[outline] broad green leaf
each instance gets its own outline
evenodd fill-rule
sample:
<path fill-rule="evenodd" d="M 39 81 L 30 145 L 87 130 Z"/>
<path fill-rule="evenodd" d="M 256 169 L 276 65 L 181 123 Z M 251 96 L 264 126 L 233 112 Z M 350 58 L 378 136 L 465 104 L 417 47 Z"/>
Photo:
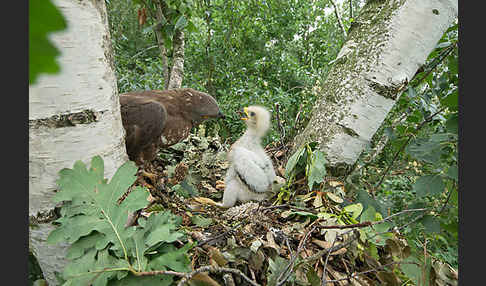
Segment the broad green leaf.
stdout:
<path fill-rule="evenodd" d="M 134 257 L 134 259 L 133 266 L 136 271 L 145 271 L 148 263 L 148 259 L 145 257 L 144 252 L 146 249 L 144 238 L 144 234 L 146 234 L 140 229 L 139 228 L 132 237 L 132 241 L 133 245 L 130 248 L 132 252 L 132 257 Z"/>
<path fill-rule="evenodd" d="M 290 176 L 289 176 L 292 171 L 294 171 L 294 169 L 302 156 L 303 155 L 305 150 L 305 146 L 303 147 L 302 147 L 297 151 L 288 159 L 285 169 L 285 175 L 288 180 Z"/>
<path fill-rule="evenodd" d="M 438 175 L 426 175 L 417 179 L 413 186 L 413 190 L 416 192 L 417 196 L 421 197 L 425 196 L 429 194 L 431 195 L 435 195 L 439 194 L 444 191 L 445 186 L 442 177 Z"/>
<path fill-rule="evenodd" d="M 413 99 L 413 98 L 417 97 L 417 93 L 413 87 L 411 85 L 407 90 L 407 94 L 409 98 Z"/>
<path fill-rule="evenodd" d="M 315 270 L 311 267 L 309 267 L 309 269 L 306 274 L 306 276 L 308 283 L 310 283 L 311 286 L 320 286 L 321 284 L 321 280 L 319 276 L 317 274 Z"/>
<path fill-rule="evenodd" d="M 192 197 L 199 196 L 199 192 L 198 192 L 197 188 L 195 188 L 189 177 L 191 176 L 189 174 L 180 184 L 181 188 L 182 188 L 187 191 L 188 195 L 188 196 Z"/>
<path fill-rule="evenodd" d="M 458 62 L 456 57 L 455 60 L 450 60 L 448 61 L 448 65 L 449 73 L 456 74 L 458 73 Z M 451 57 L 448 58 L 451 59 Z"/>
<path fill-rule="evenodd" d="M 446 176 L 456 181 L 458 181 L 458 169 L 457 165 L 453 165 L 449 167 L 446 173 Z"/>
<path fill-rule="evenodd" d="M 186 254 L 189 249 L 193 247 L 193 245 L 188 243 L 182 247 L 183 248 L 178 249 L 172 245 L 165 245 L 162 250 L 162 254 L 153 259 L 149 263 L 149 268 L 153 270 L 157 270 L 161 269 L 166 268 L 176 271 L 183 272 L 188 272 L 191 270 L 190 265 L 190 260 Z"/>
<path fill-rule="evenodd" d="M 314 150 L 311 156 L 311 164 L 308 175 L 308 184 L 309 190 L 313 190 L 312 189 L 315 183 L 322 183 L 324 180 L 326 173 L 326 169 L 325 167 L 326 161 L 324 153 L 319 150 Z"/>
<path fill-rule="evenodd" d="M 62 217 L 56 221 L 62 224 L 52 231 L 50 233 L 47 239 L 47 243 L 52 244 L 61 242 L 65 241 L 69 243 L 73 243 L 82 237 L 87 235 L 97 228 L 108 227 L 107 222 L 101 218 L 93 216 L 80 215 L 70 218 Z"/>
<path fill-rule="evenodd" d="M 355 219 L 360 215 L 363 210 L 363 207 L 361 203 L 357 203 L 355 204 L 351 204 L 344 207 L 343 210 L 349 213 L 351 213 L 351 217 Z"/>
<path fill-rule="evenodd" d="M 421 263 L 418 259 L 412 256 L 410 256 L 402 261 L 406 262 L 402 264 L 400 264 L 400 268 L 406 276 L 412 280 L 415 284 L 415 285 L 419 285 L 422 275 L 422 271 L 420 267 Z"/>
<path fill-rule="evenodd" d="M 166 224 L 161 226 L 153 231 L 147 236 L 146 243 L 148 246 L 152 246 L 160 242 L 164 242 L 169 243 L 173 242 L 182 237 L 183 235 L 182 233 L 178 232 L 170 231 L 172 230 L 171 226 Z"/>
<path fill-rule="evenodd" d="M 417 138 L 412 140 L 412 141 L 406 148 L 406 152 L 413 157 L 419 160 L 422 160 L 431 163 L 438 163 L 443 152 L 442 147 L 438 142 L 433 141 L 428 138 Z"/>
<path fill-rule="evenodd" d="M 446 122 L 446 126 L 447 132 L 455 134 L 458 134 L 458 115 L 459 114 L 455 113 L 448 118 Z"/>
<path fill-rule="evenodd" d="M 269 265 L 267 271 L 267 277 L 268 281 L 267 285 L 271 286 L 275 286 L 277 282 L 277 280 L 284 271 L 286 271 L 289 261 L 286 259 L 279 256 L 275 256 L 275 259 L 269 258 L 268 259 L 268 263 Z M 287 281 L 291 284 L 295 278 L 295 275 L 296 274 L 292 273 Z"/>
<path fill-rule="evenodd" d="M 446 97 L 440 100 L 440 102 L 443 106 L 447 107 L 451 110 L 453 111 L 457 111 L 458 109 L 458 91 L 456 88 L 453 92 Z"/>
<path fill-rule="evenodd" d="M 191 217 L 191 222 L 196 225 L 200 227 L 206 228 L 207 227 L 213 223 L 213 219 L 209 218 L 206 218 L 200 215 L 193 215 L 195 216 Z"/>
<path fill-rule="evenodd" d="M 424 227 L 426 232 L 429 233 L 439 233 L 441 229 L 440 227 L 440 223 L 436 217 L 429 215 L 425 215 L 421 220 L 421 222 Z"/>
<path fill-rule="evenodd" d="M 70 259 L 71 260 L 78 258 L 85 254 L 85 252 L 92 248 L 94 248 L 96 244 L 96 242 L 100 240 L 104 235 L 96 231 L 86 236 L 82 237 L 70 246 L 67 252 L 66 258 Z"/>
<path fill-rule="evenodd" d="M 386 212 L 384 208 L 379 204 L 377 200 L 373 199 L 368 193 L 368 192 L 362 189 L 359 189 L 357 193 L 357 199 L 355 199 L 363 205 L 363 209 L 366 209 L 370 207 L 368 206 L 373 206 L 375 210 L 381 213 L 382 214 L 386 214 Z"/>
<path fill-rule="evenodd" d="M 191 33 L 199 32 L 198 31 L 198 29 L 197 28 L 192 21 L 188 21 L 187 27 L 187 31 Z"/>
<path fill-rule="evenodd" d="M 54 46 L 48 38 L 49 34 L 53 32 L 63 30 L 67 27 L 65 19 L 56 6 L 52 4 L 51 0 L 41 1 L 29 0 L 29 85 L 35 83 L 39 75 L 43 73 L 47 73 L 51 74 L 59 72 L 60 68 L 55 58 L 60 54 L 58 49 Z"/>
<path fill-rule="evenodd" d="M 361 223 L 367 221 L 375 221 L 376 215 L 376 211 L 374 207 L 373 206 L 369 206 L 361 215 L 360 220 Z"/>

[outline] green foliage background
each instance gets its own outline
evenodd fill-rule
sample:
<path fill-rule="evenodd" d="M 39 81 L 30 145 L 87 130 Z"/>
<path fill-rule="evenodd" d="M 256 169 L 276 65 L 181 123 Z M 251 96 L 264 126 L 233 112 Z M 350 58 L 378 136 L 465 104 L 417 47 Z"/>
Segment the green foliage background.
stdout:
<path fill-rule="evenodd" d="M 245 128 L 234 111 L 250 104 L 261 104 L 275 112 L 274 104 L 278 102 L 281 110 L 280 117 L 288 141 L 306 124 L 317 94 L 314 88 L 321 85 L 344 40 L 329 1 L 290 1 L 276 0 L 262 1 L 207 0 L 189 2 L 195 29 L 186 32 L 184 79 L 183 85 L 206 91 L 215 96 L 228 118 L 218 129 L 222 138 L 232 143 Z M 425 239 L 434 256 L 457 267 L 458 183 L 457 147 L 458 133 L 458 70 L 457 23 L 446 32 L 434 51 L 429 56 L 423 70 L 419 71 L 401 97 L 377 134 L 370 149 L 364 152 L 354 172 L 348 178 L 347 186 L 366 209 L 371 205 L 383 216 L 408 208 L 428 207 L 432 209 L 431 214 L 420 218 L 412 216 L 405 217 L 403 221 L 417 220 L 404 230 L 418 260 L 423 259 L 420 253 Z M 136 12 L 141 6 L 137 1 L 110 1 L 108 6 L 116 64 L 119 91 L 162 88 L 161 65 L 158 48 L 152 48 L 155 44 L 154 32 L 138 26 Z M 264 143 L 280 140 L 282 134 L 277 127 L 275 113 L 273 112 L 273 128 Z M 347 6 L 340 6 L 344 27 L 349 28 L 352 22 Z M 371 156 L 383 138 L 386 143 L 378 156 Z M 354 15 L 358 15 L 363 1 L 353 1 Z M 280 199 L 291 197 L 289 189 L 279 195 Z M 380 181 L 384 172 L 391 165 L 390 170 L 379 185 L 372 186 Z M 302 104 L 299 122 L 294 122 Z"/>
<path fill-rule="evenodd" d="M 190 18 L 174 17 L 172 26 L 186 26 L 184 85 L 211 93 L 229 118 L 216 129 L 222 138 L 232 143 L 244 129 L 235 111 L 250 104 L 261 104 L 274 111 L 275 103 L 280 103 L 282 124 L 288 141 L 305 125 L 317 95 L 313 87 L 321 85 L 344 40 L 333 13 L 324 12 L 330 7 L 329 1 L 274 0 L 264 1 L 207 0 L 203 1 L 169 1 L 173 9 L 189 9 Z M 456 23 L 444 35 L 424 65 L 411 82 L 407 91 L 403 93 L 374 139 L 371 148 L 362 155 L 353 173 L 345 179 L 349 194 L 342 213 L 334 218 L 345 223 L 377 221 L 388 215 L 412 208 L 428 208 L 427 215 L 415 214 L 403 217 L 396 224 L 407 225 L 402 231 L 412 254 L 408 260 L 431 267 L 423 255 L 424 243 L 432 257 L 458 267 L 458 109 L 458 56 Z M 109 194 L 126 188 L 133 181 L 134 167 L 124 166 L 109 184 L 100 176 L 103 166 L 100 158 L 93 158 L 90 171 L 81 163 L 62 171 L 59 183 L 61 189 L 55 200 L 70 202 L 62 208 L 63 217 L 56 221 L 61 225 L 49 237 L 50 242 L 68 241 L 73 244 L 68 254 L 74 263 L 63 272 L 66 285 L 89 280 L 101 285 L 114 278 L 128 285 L 141 282 L 133 278 L 133 271 L 169 269 L 187 272 L 189 263 L 185 255 L 190 245 L 176 249 L 169 243 L 182 235 L 177 229 L 181 219 L 166 213 L 154 216 L 137 228 L 123 228 L 121 219 L 128 212 L 141 207 L 137 198 L 131 197 L 121 206 L 108 205 Z M 160 55 L 152 28 L 155 23 L 150 17 L 146 26 L 139 26 L 136 13 L 142 6 L 140 1 L 124 0 L 106 0 L 107 5 L 119 92 L 141 89 L 163 89 L 163 82 Z M 35 1 L 29 1 L 29 67 L 29 83 L 33 83 L 41 72 L 54 73 L 60 70 L 54 59 L 60 53 L 47 39 L 49 33 L 64 29 L 67 25 L 57 10 L 48 0 L 41 6 Z M 322 176 L 326 175 L 325 154 L 315 151 L 312 144 L 289 159 L 286 170 L 287 178 L 292 180 L 300 171 L 306 175 L 310 191 L 321 183 Z M 384 246 L 383 240 L 371 239 L 372 234 L 363 232 L 362 236 L 370 238 L 367 252 L 378 256 L 378 248 Z M 417 285 L 420 281 L 419 269 L 403 265 L 402 273 Z M 272 132 L 265 139 L 265 143 L 282 139 L 274 116 Z M 86 195 L 80 186 L 86 183 L 100 189 L 99 197 Z M 292 188 L 284 188 L 277 198 L 283 201 L 292 199 Z M 344 24 L 348 29 L 352 21 L 348 9 L 342 9 Z M 108 265 L 118 268 L 117 272 L 105 272 L 98 276 L 92 274 Z M 281 262 L 271 261 L 269 280 L 277 272 Z M 76 276 L 79 270 L 94 272 L 81 278 Z M 171 284 L 172 278 L 162 281 L 145 281 L 165 285 Z M 381 152 L 374 156 L 373 151 L 386 141 Z M 381 231 L 389 230 L 392 224 L 381 224 Z M 359 1 L 354 1 L 355 14 L 359 13 Z M 115 189 L 113 182 L 124 187 Z M 300 121 L 294 121 L 300 110 Z M 209 128 L 218 123 L 209 123 Z"/>

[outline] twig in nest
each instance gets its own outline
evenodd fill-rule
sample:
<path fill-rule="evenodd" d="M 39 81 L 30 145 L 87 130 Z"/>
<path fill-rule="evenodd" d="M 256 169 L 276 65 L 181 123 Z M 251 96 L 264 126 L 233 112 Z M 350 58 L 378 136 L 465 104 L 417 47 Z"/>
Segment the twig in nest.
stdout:
<path fill-rule="evenodd" d="M 210 242 L 226 236 L 234 232 L 238 228 L 242 225 L 243 221 L 240 221 L 237 225 L 229 229 L 224 232 L 206 240 L 198 242 L 197 246 L 200 247 Z"/>
<path fill-rule="evenodd" d="M 244 280 L 245 280 L 251 285 L 256 286 L 260 286 L 260 285 L 251 279 L 239 270 L 238 269 L 210 266 L 203 266 L 189 273 L 182 273 L 184 278 L 180 280 L 177 286 L 182 286 L 185 284 L 195 275 L 202 272 L 223 273 L 230 273 L 241 276 Z"/>
<path fill-rule="evenodd" d="M 414 262 L 407 262 L 399 261 L 397 262 L 393 262 L 377 267 L 373 269 L 367 270 L 362 272 L 354 273 L 350 275 L 347 275 L 347 277 L 334 280 L 329 280 L 326 282 L 336 282 L 353 279 L 356 279 L 356 276 L 363 275 L 368 273 L 380 271 L 389 266 L 396 264 L 418 264 Z"/>
<path fill-rule="evenodd" d="M 321 286 L 325 286 L 327 281 L 326 280 L 326 269 L 329 257 L 331 253 L 332 252 L 328 252 L 326 256 L 325 262 L 323 267 L 322 282 Z M 333 242 L 331 246 L 331 249 L 334 246 L 338 236 L 335 236 Z"/>
<path fill-rule="evenodd" d="M 317 226 L 313 224 L 318 220 L 311 224 L 311 226 L 314 225 L 311 230 L 308 232 L 306 234 L 300 242 L 298 246 L 297 251 L 292 256 L 291 260 L 284 271 L 280 274 L 277 280 L 276 286 L 280 286 L 284 284 L 288 279 L 290 276 L 292 272 L 291 270 L 299 254 L 302 250 L 304 246 L 306 241 L 310 235 L 316 228 Z M 284 277 L 284 279 L 281 278 Z"/>

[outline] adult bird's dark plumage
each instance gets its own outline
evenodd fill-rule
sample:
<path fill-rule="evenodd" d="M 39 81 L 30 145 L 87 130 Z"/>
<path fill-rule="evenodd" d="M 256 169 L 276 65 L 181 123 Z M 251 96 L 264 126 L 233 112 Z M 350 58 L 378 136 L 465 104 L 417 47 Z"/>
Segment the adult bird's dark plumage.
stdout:
<path fill-rule="evenodd" d="M 202 92 L 189 88 L 182 88 L 180 89 L 137 91 L 125 93 L 120 95 L 121 112 L 123 125 L 126 131 L 126 147 L 129 158 L 137 163 L 137 165 L 142 165 L 146 162 L 154 159 L 159 148 L 164 148 L 170 146 L 179 142 L 187 137 L 193 127 L 198 125 L 207 119 L 224 117 L 215 99 L 207 93 Z"/>

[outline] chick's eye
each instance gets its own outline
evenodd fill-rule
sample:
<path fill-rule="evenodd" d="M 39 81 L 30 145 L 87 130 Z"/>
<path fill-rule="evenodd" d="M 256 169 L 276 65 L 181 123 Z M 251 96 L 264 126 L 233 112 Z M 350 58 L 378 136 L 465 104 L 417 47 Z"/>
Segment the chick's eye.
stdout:
<path fill-rule="evenodd" d="M 255 112 L 250 112 L 250 116 L 255 116 Z"/>

